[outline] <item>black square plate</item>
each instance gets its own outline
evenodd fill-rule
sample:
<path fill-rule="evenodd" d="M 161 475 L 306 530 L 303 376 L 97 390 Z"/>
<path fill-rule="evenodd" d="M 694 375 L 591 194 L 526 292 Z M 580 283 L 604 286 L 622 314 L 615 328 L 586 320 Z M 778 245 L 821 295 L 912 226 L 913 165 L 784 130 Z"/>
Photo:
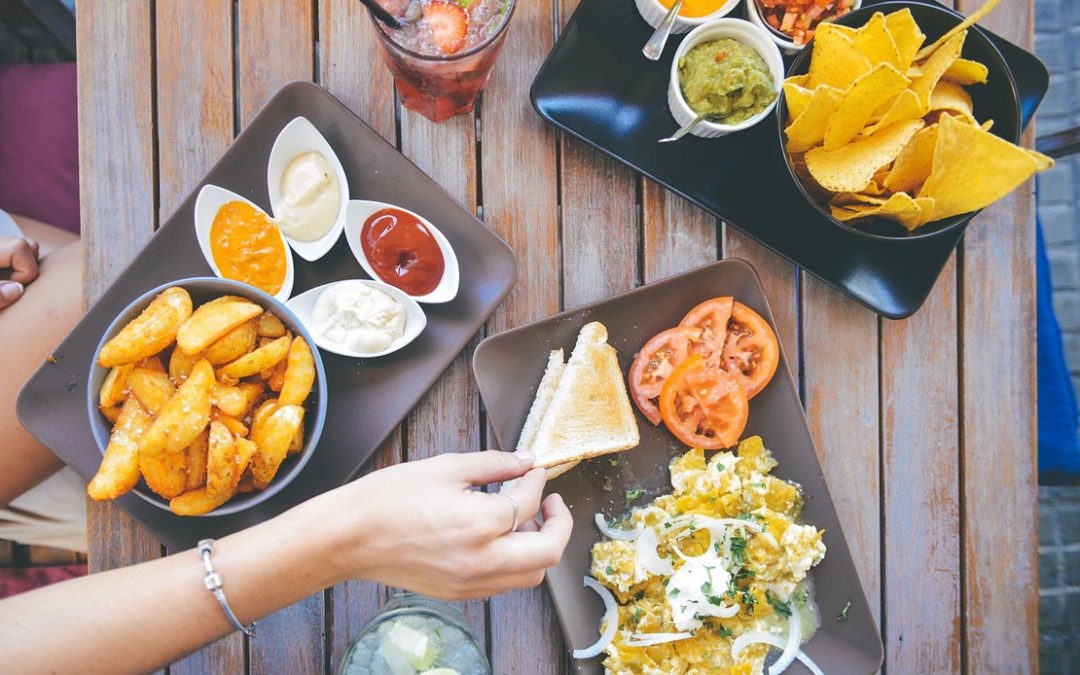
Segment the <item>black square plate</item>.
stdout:
<path fill-rule="evenodd" d="M 775 325 L 760 280 L 751 266 L 740 260 L 723 260 L 604 300 L 484 339 L 475 352 L 473 368 L 499 448 L 514 448 L 552 349 L 561 348 L 569 355 L 581 326 L 596 320 L 607 325 L 610 344 L 616 348 L 623 373 L 627 372 L 636 352 L 656 333 L 676 325 L 697 304 L 715 296 L 732 295 Z M 870 674 L 881 667 L 883 648 L 830 496 L 791 372 L 781 349 L 781 359 L 772 381 L 751 401 L 749 418 L 743 437 L 760 435 L 779 463 L 774 475 L 803 485 L 805 502 L 801 520 L 824 530 L 827 555 L 812 572 L 823 625 L 803 650 L 826 672 Z M 656 427 L 635 411 L 641 437 L 639 447 L 620 454 L 614 467 L 607 456 L 587 461 L 550 483 L 549 490 L 561 494 L 575 516 L 571 539 L 559 565 L 548 571 L 547 582 L 569 649 L 585 648 L 597 640 L 603 606 L 596 594 L 582 586 L 582 578 L 589 573 L 592 545 L 601 538 L 592 517 L 600 511 L 608 518 L 626 513 L 632 506 L 625 500 L 626 489 L 644 487 L 647 501 L 671 491 L 668 463 L 688 450 L 662 426 Z M 575 672 L 588 675 L 602 674 L 601 658 L 572 661 Z M 845 621 L 837 620 L 847 602 L 851 604 Z"/>
<path fill-rule="evenodd" d="M 963 228 L 928 239 L 877 241 L 838 227 L 806 201 L 788 174 L 772 115 L 750 129 L 714 140 L 688 136 L 675 143 L 657 144 L 677 128 L 667 106 L 667 90 L 672 57 L 682 36 L 672 36 L 659 62 L 649 62 L 640 51 L 652 31 L 630 0 L 583 0 L 534 80 L 531 93 L 534 108 L 550 122 L 702 207 L 877 312 L 889 318 L 903 318 L 915 312 L 925 300 L 963 232 Z M 1017 85 L 1023 127 L 1030 120 L 1048 88 L 1048 70 L 1035 56 L 989 32 L 985 33 L 1002 53 Z M 864 8 L 883 1 L 865 0 Z"/>

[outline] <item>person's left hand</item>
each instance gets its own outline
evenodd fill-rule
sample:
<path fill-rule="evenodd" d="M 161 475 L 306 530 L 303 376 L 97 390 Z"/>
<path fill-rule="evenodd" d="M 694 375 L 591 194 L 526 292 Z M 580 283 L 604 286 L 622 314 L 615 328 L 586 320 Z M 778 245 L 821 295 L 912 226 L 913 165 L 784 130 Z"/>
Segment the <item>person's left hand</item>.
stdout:
<path fill-rule="evenodd" d="M 22 297 L 26 285 L 38 277 L 38 263 L 39 245 L 35 240 L 15 237 L 0 237 L 0 273 L 7 278 L 0 278 L 0 310 L 9 306 Z"/>

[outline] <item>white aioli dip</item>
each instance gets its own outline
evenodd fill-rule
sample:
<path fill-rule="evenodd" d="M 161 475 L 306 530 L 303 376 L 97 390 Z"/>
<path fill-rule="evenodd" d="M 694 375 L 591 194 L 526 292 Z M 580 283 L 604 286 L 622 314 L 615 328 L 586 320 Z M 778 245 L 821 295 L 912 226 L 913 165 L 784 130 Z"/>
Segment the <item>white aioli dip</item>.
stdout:
<path fill-rule="evenodd" d="M 274 206 L 279 226 L 286 236 L 299 241 L 314 241 L 326 234 L 333 226 L 337 218 L 340 205 L 340 190 L 337 178 L 331 166 L 321 154 L 313 151 L 298 155 L 287 165 L 281 179 L 281 200 Z"/>
<path fill-rule="evenodd" d="M 406 313 L 401 304 L 383 291 L 370 287 L 359 281 L 347 281 L 335 285 L 322 292 L 316 300 L 314 315 L 317 330 L 328 339 L 358 352 L 368 354 L 383 351 L 403 335 L 406 322 Z"/>

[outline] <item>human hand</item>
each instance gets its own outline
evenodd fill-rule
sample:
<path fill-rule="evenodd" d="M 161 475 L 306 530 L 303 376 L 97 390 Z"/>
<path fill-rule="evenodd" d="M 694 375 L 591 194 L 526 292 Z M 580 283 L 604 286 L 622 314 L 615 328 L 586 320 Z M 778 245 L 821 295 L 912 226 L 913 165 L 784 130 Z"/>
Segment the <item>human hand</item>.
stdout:
<path fill-rule="evenodd" d="M 6 308 L 22 297 L 26 285 L 38 277 L 38 261 L 39 247 L 38 243 L 30 239 L 11 237 L 0 237 L 0 273 L 5 273 L 7 279 L 0 279 L 0 309 Z"/>
<path fill-rule="evenodd" d="M 335 559 L 340 578 L 363 578 L 445 599 L 484 597 L 541 583 L 546 569 L 557 564 L 570 536 L 573 518 L 560 495 L 554 494 L 541 501 L 547 471 L 531 468 L 533 459 L 504 452 L 490 451 L 461 454 L 452 453 L 384 468 L 309 502 L 322 535 L 335 540 L 322 545 Z M 509 500 L 497 494 L 470 490 L 474 486 L 520 478 L 517 484 L 503 492 L 519 502 L 518 531 L 510 532 L 513 508 Z M 532 518 L 542 510 L 543 526 L 537 524 Z"/>

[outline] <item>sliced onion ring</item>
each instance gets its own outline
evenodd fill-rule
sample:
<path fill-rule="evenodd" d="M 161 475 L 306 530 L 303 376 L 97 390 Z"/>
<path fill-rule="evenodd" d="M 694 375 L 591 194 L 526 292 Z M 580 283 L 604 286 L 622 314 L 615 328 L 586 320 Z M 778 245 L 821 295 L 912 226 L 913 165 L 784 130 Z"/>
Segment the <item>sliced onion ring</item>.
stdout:
<path fill-rule="evenodd" d="M 624 644 L 629 647 L 647 647 L 681 640 L 693 637 L 694 634 L 689 632 L 678 632 L 676 633 L 635 633 Z"/>
<path fill-rule="evenodd" d="M 770 666 L 768 671 L 769 675 L 778 675 L 787 669 L 797 656 L 801 642 L 802 633 L 800 612 L 797 607 L 792 607 L 788 630 L 789 631 L 787 641 L 780 656 L 777 661 Z"/>
<path fill-rule="evenodd" d="M 583 585 L 595 591 L 601 598 L 605 607 L 605 611 L 602 621 L 605 627 L 600 639 L 592 645 L 586 648 L 573 651 L 573 658 L 578 659 L 588 659 L 599 655 L 612 643 L 618 628 L 618 612 L 616 600 L 611 591 L 599 583 L 594 578 L 586 576 L 583 580 Z"/>
<path fill-rule="evenodd" d="M 780 649 L 785 649 L 787 645 L 786 641 L 777 636 L 768 633 L 758 632 L 748 632 L 741 635 L 732 642 L 732 660 L 737 660 L 739 655 L 748 645 L 756 643 L 765 643 Z M 823 671 L 802 651 L 798 650 L 795 656 L 809 668 L 813 675 L 824 675 Z M 770 675 L 775 675 L 770 667 Z"/>
<path fill-rule="evenodd" d="M 628 530 L 613 528 L 607 523 L 602 513 L 595 513 L 595 522 L 600 532 L 610 539 L 625 541 L 632 541 L 638 538 L 642 531 L 642 527 L 640 523 L 636 525 L 634 529 Z"/>
<path fill-rule="evenodd" d="M 674 567 L 671 559 L 662 559 L 656 551 L 659 541 L 658 536 L 652 528 L 645 528 L 636 541 L 636 558 L 637 562 L 643 570 L 655 576 L 671 576 L 674 572 Z"/>

